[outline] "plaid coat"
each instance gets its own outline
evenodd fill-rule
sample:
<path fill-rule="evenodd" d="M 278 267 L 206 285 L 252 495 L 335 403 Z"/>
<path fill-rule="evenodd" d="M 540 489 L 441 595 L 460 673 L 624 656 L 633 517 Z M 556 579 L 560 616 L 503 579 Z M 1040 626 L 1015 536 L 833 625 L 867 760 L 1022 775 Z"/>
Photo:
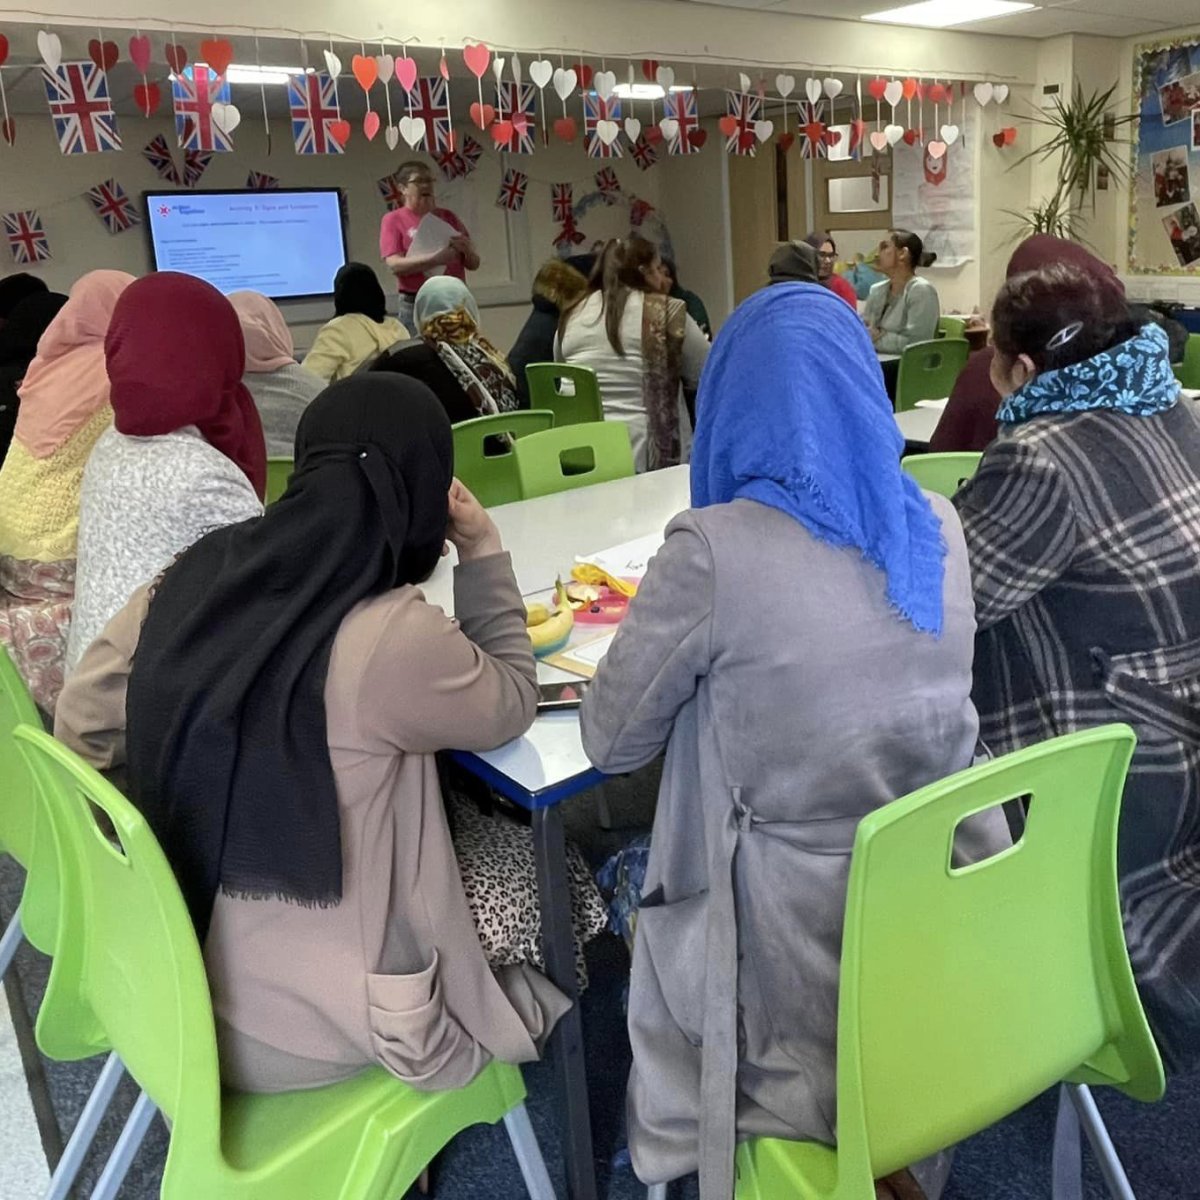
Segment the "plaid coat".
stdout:
<path fill-rule="evenodd" d="M 1150 418 L 1097 409 L 1072 416 L 1042 416 L 1004 429 L 985 453 L 975 478 L 955 497 L 970 556 L 978 624 L 974 691 L 982 739 L 995 754 L 1054 736 L 1116 720 L 1132 724 L 1139 738 L 1123 800 L 1118 853 L 1127 941 L 1143 1002 L 1167 1064 L 1178 1071 L 1200 1064 L 1200 417 L 1191 402 L 1184 401 Z"/>

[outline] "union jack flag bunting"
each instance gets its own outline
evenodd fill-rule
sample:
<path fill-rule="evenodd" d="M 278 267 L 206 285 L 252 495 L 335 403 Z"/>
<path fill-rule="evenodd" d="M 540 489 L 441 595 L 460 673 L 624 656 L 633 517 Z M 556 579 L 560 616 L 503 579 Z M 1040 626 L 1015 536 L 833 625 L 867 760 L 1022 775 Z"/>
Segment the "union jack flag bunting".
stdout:
<path fill-rule="evenodd" d="M 505 172 L 496 202 L 497 206 L 502 207 L 512 212 L 518 212 L 523 209 L 528 183 L 528 176 L 514 168 L 508 168 Z"/>
<path fill-rule="evenodd" d="M 514 123 L 513 137 L 505 150 L 520 154 L 533 154 L 535 146 L 537 93 L 533 84 L 517 84 L 513 82 L 504 82 L 496 86 L 496 105 L 498 112 Z"/>
<path fill-rule="evenodd" d="M 620 98 L 614 95 L 606 101 L 596 93 L 589 91 L 584 98 L 585 133 L 587 153 L 591 158 L 619 158 L 623 156 L 623 150 L 619 138 L 614 138 L 610 144 L 606 144 L 597 133 L 597 125 L 602 121 L 621 122 L 622 107 Z"/>
<path fill-rule="evenodd" d="M 211 152 L 185 151 L 183 179 L 184 183 L 187 187 L 192 188 L 196 186 L 210 164 L 213 156 Z"/>
<path fill-rule="evenodd" d="M 645 138 L 644 134 L 640 134 L 633 146 L 631 152 L 636 165 L 643 171 L 647 170 L 658 161 L 658 155 L 654 146 Z"/>
<path fill-rule="evenodd" d="M 182 182 L 179 170 L 175 163 L 171 150 L 164 135 L 159 134 L 143 149 L 142 154 L 162 179 L 169 183 L 177 186 Z"/>
<path fill-rule="evenodd" d="M 733 118 L 735 126 L 732 132 L 727 134 L 725 146 L 727 152 L 739 156 L 755 157 L 757 142 L 755 126 L 761 115 L 761 100 L 758 96 L 747 93 L 727 91 L 726 96 L 727 118 Z"/>
<path fill-rule="evenodd" d="M 61 152 L 65 155 L 119 151 L 122 147 L 105 72 L 91 62 L 61 63 L 54 71 L 43 66 L 42 73 L 48 102 Z"/>
<path fill-rule="evenodd" d="M 402 207 L 404 202 L 403 191 L 395 172 L 377 180 L 377 187 L 389 212 Z"/>
<path fill-rule="evenodd" d="M 647 218 L 655 211 L 653 206 L 647 201 L 638 197 L 634 197 L 630 205 L 630 223 L 634 228 L 642 226 Z"/>
<path fill-rule="evenodd" d="M 464 175 L 468 175 L 477 167 L 483 152 L 483 146 L 468 134 L 463 139 L 461 154 L 464 166 Z"/>
<path fill-rule="evenodd" d="M 828 157 L 828 132 L 826 124 L 821 120 L 818 106 L 806 100 L 798 103 L 798 118 L 802 157 L 810 159 L 819 158 L 823 159 Z"/>
<path fill-rule="evenodd" d="M 51 260 L 49 244 L 39 214 L 35 209 L 4 214 L 2 220 L 4 230 L 14 262 L 23 265 Z"/>
<path fill-rule="evenodd" d="M 663 101 L 665 117 L 676 121 L 678 128 L 677 132 L 668 142 L 668 155 L 687 155 L 699 153 L 700 148 L 692 139 L 692 135 L 699 127 L 696 96 L 694 90 L 685 92 L 669 92 Z"/>
<path fill-rule="evenodd" d="M 172 75 L 172 92 L 176 130 L 179 144 L 185 151 L 210 152 L 232 152 L 233 146 L 230 136 L 218 127 L 212 119 L 213 104 L 229 104 L 231 97 L 229 85 L 206 66 L 193 64 Z"/>
<path fill-rule="evenodd" d="M 563 224 L 573 218 L 573 183 L 557 183 L 552 185 L 552 214 L 555 221 Z"/>
<path fill-rule="evenodd" d="M 621 192 L 621 186 L 614 169 L 610 167 L 606 167 L 597 172 L 595 176 L 595 182 L 599 191 L 604 198 L 606 204 L 611 205 L 617 203 L 617 194 Z"/>
<path fill-rule="evenodd" d="M 439 76 L 419 78 L 408 98 L 410 106 L 409 112 L 412 117 L 425 119 L 425 131 L 424 148 L 434 155 L 443 154 L 455 150 L 448 94 L 448 81 Z"/>
<path fill-rule="evenodd" d="M 445 180 L 453 180 L 466 174 L 466 166 L 464 157 L 458 150 L 449 150 L 434 154 L 435 160 Z M 379 184 L 382 191 L 384 181 L 380 180 Z"/>
<path fill-rule="evenodd" d="M 295 151 L 302 156 L 325 154 L 341 155 L 345 148 L 330 134 L 330 127 L 340 119 L 336 81 L 328 73 L 319 72 L 311 75 L 290 76 L 288 86 L 290 112 Z"/>
<path fill-rule="evenodd" d="M 246 188 L 257 190 L 278 190 L 281 181 L 274 175 L 252 170 L 248 174 Z"/>
<path fill-rule="evenodd" d="M 110 234 L 123 232 L 141 223 L 141 218 L 123 188 L 115 180 L 111 179 L 90 189 L 84 194 L 96 213 L 104 223 Z"/>

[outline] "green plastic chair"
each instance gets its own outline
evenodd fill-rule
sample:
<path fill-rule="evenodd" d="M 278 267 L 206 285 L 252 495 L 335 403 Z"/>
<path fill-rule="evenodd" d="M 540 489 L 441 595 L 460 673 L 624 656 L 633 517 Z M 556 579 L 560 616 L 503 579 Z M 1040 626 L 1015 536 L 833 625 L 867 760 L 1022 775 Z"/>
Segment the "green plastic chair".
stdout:
<path fill-rule="evenodd" d="M 36 777 L 55 840 L 62 883 L 61 919 L 50 979 L 36 1028 L 40 1046 L 62 1060 L 84 1057 L 109 1039 L 144 1090 L 113 1153 L 116 1160 L 131 1126 L 148 1124 L 157 1106 L 168 1120 L 171 1138 L 160 1194 L 163 1200 L 292 1200 L 396 1200 L 451 1137 L 473 1123 L 505 1121 L 529 1191 L 537 1200 L 553 1200 L 553 1191 L 524 1107 L 524 1085 L 518 1068 L 494 1061 L 462 1090 L 418 1093 L 381 1068 L 367 1068 L 346 1082 L 311 1090 L 267 1095 L 222 1092 L 212 1009 L 201 949 L 174 875 L 146 822 L 125 798 L 68 749 L 42 731 L 24 725 L 15 734 Z M 103 1175 L 91 1197 L 110 1199 Z M 108 836 L 96 820 L 96 809 L 112 822 Z"/>
<path fill-rule="evenodd" d="M 1176 373 L 1182 385 L 1189 389 L 1200 389 L 1200 334 L 1190 334 L 1186 344 L 1183 361 Z"/>
<path fill-rule="evenodd" d="M 267 483 L 265 503 L 269 505 L 278 500 L 286 490 L 291 475 L 294 469 L 294 462 L 293 458 L 273 457 L 267 459 Z"/>
<path fill-rule="evenodd" d="M 963 483 L 974 475 L 982 456 L 981 452 L 946 452 L 908 455 L 901 460 L 902 467 L 924 489 L 949 498 L 953 497 Z"/>
<path fill-rule="evenodd" d="M 538 363 L 525 366 L 531 408 L 551 411 L 554 415 L 556 427 L 582 423 L 602 421 L 604 417 L 598 381 L 595 371 L 590 368 L 559 363 Z M 574 392 L 564 392 L 559 385 L 568 380 Z"/>
<path fill-rule="evenodd" d="M 967 361 L 970 347 L 965 339 L 947 337 L 911 344 L 901 353 L 897 384 L 895 411 L 902 412 L 912 409 L 919 400 L 947 398 Z"/>
<path fill-rule="evenodd" d="M 840 974 L 837 1057 L 837 1146 L 754 1138 L 737 1149 L 737 1199 L 873 1200 L 874 1181 L 986 1128 L 1064 1078 L 1073 1080 L 1072 1096 L 1090 1102 L 1086 1084 L 1109 1084 L 1142 1101 L 1157 1100 L 1165 1090 L 1162 1065 L 1138 998 L 1124 940 L 1115 865 L 1121 793 L 1136 739 L 1129 726 L 1114 724 L 1061 737 L 958 773 L 870 813 L 858 824 L 849 879 Z M 1023 796 L 1031 797 L 1024 833 L 1012 848 L 977 864 L 955 868 L 950 862 L 956 828 L 972 815 Z M 654 1186 L 650 1197 L 665 1197 L 665 1185 Z M 1106 1166 L 1120 1173 L 1114 1152 Z"/>
<path fill-rule="evenodd" d="M 513 450 L 516 440 L 527 435 L 545 431 L 555 426 L 554 414 L 547 410 L 529 410 L 490 415 L 458 423 L 453 428 L 455 474 L 486 508 L 521 500 L 521 491 Z M 485 453 L 505 443 L 497 441 L 499 435 L 508 435 L 513 439 L 502 453 Z"/>
<path fill-rule="evenodd" d="M 568 426 L 530 435 L 515 442 L 514 453 L 522 496 L 526 499 L 628 477 L 634 475 L 634 462 L 628 429 L 624 422 L 612 421 Z"/>
<path fill-rule="evenodd" d="M 936 335 L 939 338 L 964 339 L 966 330 L 966 319 L 948 316 L 939 318 Z"/>

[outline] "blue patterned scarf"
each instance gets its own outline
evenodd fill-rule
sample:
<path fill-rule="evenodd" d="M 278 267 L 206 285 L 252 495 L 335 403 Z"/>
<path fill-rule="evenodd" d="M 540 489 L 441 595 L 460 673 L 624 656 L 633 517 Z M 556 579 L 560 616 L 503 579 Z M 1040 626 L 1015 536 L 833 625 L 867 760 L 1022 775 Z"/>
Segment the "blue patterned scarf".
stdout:
<path fill-rule="evenodd" d="M 1001 424 L 1017 424 L 1041 415 L 1075 413 L 1099 409 L 1117 410 L 1133 416 L 1149 416 L 1171 409 L 1179 399 L 1179 384 L 1170 366 L 1167 335 L 1159 325 L 1150 323 L 1133 338 L 1081 362 L 1056 370 L 1041 373 L 1004 400 L 996 415 Z"/>

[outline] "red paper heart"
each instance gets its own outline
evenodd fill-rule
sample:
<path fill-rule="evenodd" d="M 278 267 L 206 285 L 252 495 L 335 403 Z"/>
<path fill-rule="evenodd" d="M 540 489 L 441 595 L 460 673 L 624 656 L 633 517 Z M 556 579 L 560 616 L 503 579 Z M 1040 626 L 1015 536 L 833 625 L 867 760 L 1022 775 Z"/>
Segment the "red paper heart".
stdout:
<path fill-rule="evenodd" d="M 88 44 L 89 57 L 98 68 L 104 71 L 110 71 L 116 64 L 119 58 L 119 50 L 117 44 L 111 40 L 102 42 L 97 39 L 91 39 Z"/>
<path fill-rule="evenodd" d="M 10 146 L 15 143 L 16 129 L 15 123 L 11 118 L 0 121 L 0 135 Z"/>
<path fill-rule="evenodd" d="M 4 64 L 8 57 L 9 53 L 9 41 L 4 35 L 0 34 L 0 67 Z"/>
<path fill-rule="evenodd" d="M 731 137 L 738 131 L 738 123 L 737 118 L 731 115 L 725 115 L 718 122 L 718 127 L 723 136 L 727 137 Z"/>
<path fill-rule="evenodd" d="M 593 68 L 581 61 L 574 66 L 576 70 L 580 87 L 585 92 L 591 88 L 594 76 Z"/>
<path fill-rule="evenodd" d="M 868 85 L 868 91 L 871 97 L 877 101 L 882 100 L 888 85 L 888 81 L 883 78 L 875 78 Z"/>
<path fill-rule="evenodd" d="M 328 127 L 328 132 L 331 138 L 341 146 L 345 146 L 349 140 L 351 135 L 351 127 L 348 121 L 341 119 L 329 123 Z"/>
<path fill-rule="evenodd" d="M 912 100 L 917 93 L 918 84 L 916 79 L 910 77 L 904 80 L 902 86 L 902 95 L 905 100 Z"/>
<path fill-rule="evenodd" d="M 129 42 L 129 51 L 130 57 L 138 71 L 144 75 L 148 72 L 152 57 L 152 48 L 150 38 L 144 35 L 131 38 Z"/>
<path fill-rule="evenodd" d="M 355 54 L 352 60 L 352 73 L 364 91 L 369 91 L 378 78 L 378 63 L 374 57 Z"/>
<path fill-rule="evenodd" d="M 561 140 L 568 143 L 573 142 L 577 136 L 577 124 L 574 118 L 568 117 L 563 117 L 555 120 L 553 128 L 556 136 Z"/>
<path fill-rule="evenodd" d="M 181 74 L 189 61 L 187 51 L 182 45 L 174 44 L 167 44 L 165 51 L 166 60 L 176 74 Z"/>
<path fill-rule="evenodd" d="M 916 97 L 920 102 L 924 100 L 926 93 L 926 85 L 917 80 Z"/>
<path fill-rule="evenodd" d="M 491 125 L 489 131 L 498 148 L 508 146 L 512 143 L 515 132 L 512 122 L 508 120 L 498 120 Z"/>
<path fill-rule="evenodd" d="M 363 131 L 368 141 L 373 140 L 379 131 L 381 123 L 379 114 L 373 111 L 369 111 L 364 117 L 363 124 Z"/>
<path fill-rule="evenodd" d="M 1003 136 L 1005 145 L 1011 145 L 1016 142 L 1018 130 L 1014 127 L 1006 127 L 1001 131 Z"/>
<path fill-rule="evenodd" d="M 450 77 L 450 72 L 447 59 L 444 54 L 440 57 L 439 66 L 439 72 L 442 78 L 448 81 Z"/>
<path fill-rule="evenodd" d="M 463 51 L 463 58 L 469 69 L 480 80 L 488 68 L 491 58 L 491 52 L 486 45 L 481 43 L 467 45 Z"/>
<path fill-rule="evenodd" d="M 529 116 L 524 112 L 517 112 L 512 115 L 511 122 L 514 129 L 518 134 L 525 134 L 529 127 Z"/>
<path fill-rule="evenodd" d="M 946 87 L 939 83 L 934 83 L 929 88 L 927 92 L 928 98 L 933 102 L 939 104 L 945 102 L 949 97 L 949 93 Z"/>
<path fill-rule="evenodd" d="M 418 69 L 416 62 L 408 57 L 402 57 L 395 60 L 394 72 L 397 80 L 406 92 L 412 92 L 416 84 Z"/>
<path fill-rule="evenodd" d="M 1003 148 L 1005 144 L 1005 136 L 1003 131 L 999 131 L 994 134 L 992 139 L 995 146 L 999 148 Z"/>
<path fill-rule="evenodd" d="M 661 129 L 656 125 L 646 128 L 643 132 L 643 136 L 647 142 L 653 145 L 657 145 L 664 141 L 664 135 Z"/>
<path fill-rule="evenodd" d="M 913 146 L 917 143 L 919 136 L 919 132 L 914 129 L 907 129 L 903 135 L 903 140 L 909 147 Z"/>
<path fill-rule="evenodd" d="M 753 130 L 747 130 L 740 135 L 738 141 L 740 149 L 747 150 L 755 146 L 757 139 Z"/>
<path fill-rule="evenodd" d="M 827 130 L 824 136 L 825 143 L 829 146 L 835 146 L 839 144 L 842 138 L 842 133 L 838 130 Z"/>
<path fill-rule="evenodd" d="M 648 82 L 656 82 L 656 76 L 658 68 L 660 64 L 657 60 L 649 59 L 644 59 L 641 64 L 641 68 L 643 76 Z"/>
<path fill-rule="evenodd" d="M 219 76 L 224 76 L 234 58 L 234 51 L 232 45 L 227 39 L 207 39 L 201 43 L 200 50 L 204 62 Z"/>
<path fill-rule="evenodd" d="M 796 138 L 794 133 L 789 132 L 780 135 L 777 140 L 777 144 L 785 153 L 791 149 L 795 142 Z"/>
<path fill-rule="evenodd" d="M 136 85 L 133 92 L 134 100 L 143 116 L 147 117 L 156 112 L 161 101 L 161 93 L 158 84 L 152 82 Z"/>
<path fill-rule="evenodd" d="M 850 126 L 851 135 L 849 148 L 852 153 L 861 144 L 866 130 L 866 122 L 860 118 L 856 118 L 851 121 Z"/>
<path fill-rule="evenodd" d="M 688 140 L 691 145 L 697 149 L 703 147 L 707 141 L 708 131 L 702 128 L 697 128 L 690 131 L 688 135 Z"/>
<path fill-rule="evenodd" d="M 469 112 L 472 120 L 480 130 L 486 131 L 496 119 L 496 113 L 493 106 L 474 102 L 470 107 Z"/>

